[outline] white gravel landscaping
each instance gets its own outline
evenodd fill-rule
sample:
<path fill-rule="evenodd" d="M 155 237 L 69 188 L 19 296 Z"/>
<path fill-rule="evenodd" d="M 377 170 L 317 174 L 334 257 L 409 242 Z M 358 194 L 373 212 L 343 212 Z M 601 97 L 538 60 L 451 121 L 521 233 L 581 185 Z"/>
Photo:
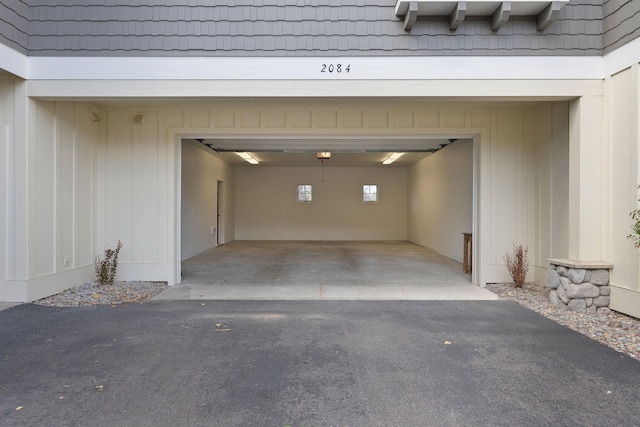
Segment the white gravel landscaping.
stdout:
<path fill-rule="evenodd" d="M 57 294 L 35 301 L 34 304 L 46 306 L 65 307 L 91 306 L 102 305 L 113 305 L 129 303 L 140 302 L 147 300 L 168 288 L 166 282 L 124 281 L 117 281 L 112 285 L 100 285 L 96 282 L 86 283 L 80 286 L 66 290 Z"/>

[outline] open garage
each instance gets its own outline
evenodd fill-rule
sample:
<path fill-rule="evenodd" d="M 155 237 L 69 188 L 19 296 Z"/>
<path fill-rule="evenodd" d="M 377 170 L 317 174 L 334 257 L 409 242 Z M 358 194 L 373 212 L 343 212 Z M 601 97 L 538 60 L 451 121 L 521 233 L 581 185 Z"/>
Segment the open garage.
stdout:
<path fill-rule="evenodd" d="M 327 96 L 323 99 L 263 98 L 238 97 L 224 100 L 210 95 L 208 99 L 161 102 L 155 99 L 124 101 L 94 98 L 86 102 L 39 99 L 30 104 L 38 127 L 33 146 L 39 153 L 37 167 L 30 169 L 31 196 L 38 200 L 32 224 L 38 224 L 37 247 L 40 255 L 28 266 L 44 280 L 14 283 L 10 300 L 34 300 L 92 276 L 94 248 L 113 247 L 118 240 L 123 241 L 119 272 L 121 280 L 157 280 L 173 285 L 183 282 L 182 262 L 224 244 L 249 241 L 350 242 L 404 242 L 419 246 L 456 263 L 457 275 L 462 271 L 463 233 L 473 234 L 470 251 L 473 268 L 466 281 L 482 288 L 486 283 L 510 280 L 502 258 L 515 242 L 529 246 L 532 280 L 544 280 L 548 268 L 546 259 L 568 251 L 569 216 L 567 197 L 569 189 L 570 112 L 577 107 L 563 99 L 507 101 L 491 99 L 444 101 L 432 98 L 407 99 Z M 18 198 L 8 218 L 21 231 L 19 207 L 30 200 Z M 17 249 L 7 253 L 8 266 L 20 267 Z M 259 164 L 248 164 L 237 152 L 252 154 Z M 392 164 L 382 164 L 392 153 L 404 153 Z M 324 151 L 330 158 L 317 158 Z"/>
<path fill-rule="evenodd" d="M 471 234 L 473 223 L 473 140 L 418 137 L 333 137 L 321 138 L 314 137 L 248 138 L 200 138 L 182 142 L 181 241 L 182 265 L 182 282 L 289 283 L 291 271 L 281 271 L 282 266 L 295 265 L 294 283 L 306 283 L 341 284 L 413 284 L 429 282 L 470 282 L 471 276 L 463 273 L 463 233 Z M 416 248 L 427 249 L 416 245 L 407 245 L 409 224 L 429 231 L 434 243 L 420 258 L 425 264 L 414 270 L 408 268 L 417 257 Z M 225 251 L 224 265 L 216 264 L 220 251 L 210 249 L 233 240 L 244 241 L 243 251 Z M 227 268 L 230 254 L 236 254 L 241 259 L 235 268 Z M 262 264 L 262 273 L 245 278 L 254 265 Z M 247 249 L 249 243 L 260 241 L 253 251 Z M 383 271 L 371 270 L 370 265 L 386 267 Z M 346 262 L 331 262 L 337 256 Z M 275 269 L 279 271 L 278 277 L 271 278 Z M 282 247 L 281 241 L 287 241 L 286 251 Z M 289 260 L 283 261 L 283 250 Z M 195 256 L 205 251 L 207 256 Z M 248 153 L 251 164 L 244 158 Z"/>
<path fill-rule="evenodd" d="M 557 202 L 552 210 L 547 203 L 560 198 L 568 185 L 565 165 L 568 161 L 568 104 L 563 102 L 478 103 L 390 102 L 311 102 L 274 100 L 270 103 L 238 103 L 209 109 L 180 111 L 180 125 L 169 131 L 179 151 L 179 239 L 180 281 L 206 281 L 202 275 L 196 279 L 190 267 L 197 254 L 216 255 L 211 249 L 230 242 L 366 242 L 401 242 L 413 244 L 455 265 L 449 275 L 459 281 L 483 286 L 487 281 L 508 280 L 501 258 L 514 242 L 528 242 L 534 261 L 534 275 L 545 271 L 545 252 L 563 250 L 567 240 L 561 233 L 539 242 L 535 235 L 550 222 L 567 223 L 566 210 Z M 463 233 L 471 234 L 468 263 L 474 266 L 472 274 L 463 274 Z M 393 152 L 403 154 L 392 164 L 382 164 Z M 376 201 L 366 201 L 371 186 L 376 190 Z M 307 189 L 309 200 L 300 200 L 301 187 Z M 428 279 L 412 277 L 404 283 L 419 283 Z M 236 267 L 250 269 L 251 257 Z M 220 276 L 209 274 L 213 283 L 221 281 Z M 251 155 L 254 165 L 238 154 Z M 398 270 L 397 277 L 408 277 Z"/>
<path fill-rule="evenodd" d="M 426 1 L 377 4 L 204 4 L 192 1 L 175 4 L 29 4 L 14 0 L 2 3 L 0 38 L 0 164 L 5 165 L 0 181 L 0 301 L 32 301 L 93 279 L 95 257 L 121 240 L 120 280 L 165 281 L 171 286 L 182 282 L 182 262 L 224 243 L 252 241 L 409 242 L 459 262 L 463 232 L 472 234 L 473 285 L 509 280 L 503 257 L 517 243 L 529 248 L 529 279 L 542 284 L 555 262 L 572 265 L 610 265 L 610 308 L 638 316 L 640 259 L 629 239 L 630 213 L 638 209 L 638 16 L 638 2 L 583 2 L 528 0 L 523 8 L 488 1 L 467 10 L 464 2 L 445 2 L 430 10 Z M 405 152 L 398 162 L 409 161 L 414 143 L 439 143 L 457 141 L 422 159 L 380 167 L 383 154 Z M 260 163 L 251 167 L 223 157 L 241 149 Z M 461 166 L 452 153 L 466 144 L 471 146 L 471 166 Z M 182 148 L 195 140 L 211 158 Z M 320 167 L 313 151 L 332 153 Z M 369 198 L 375 192 L 378 202 L 362 201 L 366 186 Z M 375 156 L 375 166 L 353 159 Z M 279 164 L 281 153 L 297 158 Z"/>

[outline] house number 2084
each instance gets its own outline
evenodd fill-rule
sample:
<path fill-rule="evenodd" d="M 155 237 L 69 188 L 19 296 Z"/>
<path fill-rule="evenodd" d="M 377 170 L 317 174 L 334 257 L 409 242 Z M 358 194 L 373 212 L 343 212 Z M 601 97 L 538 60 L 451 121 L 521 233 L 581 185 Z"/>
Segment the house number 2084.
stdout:
<path fill-rule="evenodd" d="M 321 67 L 321 73 L 349 73 L 350 71 L 350 64 L 322 64 Z"/>

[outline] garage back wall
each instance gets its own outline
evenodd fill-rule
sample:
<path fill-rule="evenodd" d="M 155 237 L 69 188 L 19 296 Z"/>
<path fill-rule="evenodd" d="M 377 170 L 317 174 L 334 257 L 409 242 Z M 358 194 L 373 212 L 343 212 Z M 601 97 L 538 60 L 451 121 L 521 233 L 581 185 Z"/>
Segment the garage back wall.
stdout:
<path fill-rule="evenodd" d="M 403 167 L 324 167 L 324 175 L 319 163 L 317 167 L 236 167 L 236 228 L 235 235 L 238 240 L 407 240 L 407 170 Z M 363 184 L 378 184 L 379 203 L 362 202 L 362 188 Z M 299 185 L 313 185 L 313 200 L 308 203 L 297 202 L 296 196 Z"/>

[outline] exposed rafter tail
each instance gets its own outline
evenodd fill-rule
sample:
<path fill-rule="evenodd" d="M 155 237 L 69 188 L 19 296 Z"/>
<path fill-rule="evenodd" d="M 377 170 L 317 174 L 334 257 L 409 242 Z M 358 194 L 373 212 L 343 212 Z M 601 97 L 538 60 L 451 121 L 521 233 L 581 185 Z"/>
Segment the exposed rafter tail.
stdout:
<path fill-rule="evenodd" d="M 551 25 L 556 19 L 558 14 L 563 7 L 563 3 L 554 1 L 552 2 L 544 9 L 537 15 L 537 30 L 542 31 Z"/>
<path fill-rule="evenodd" d="M 491 17 L 491 30 L 496 32 L 508 21 L 511 11 L 511 1 L 503 1 L 500 5 L 494 12 Z"/>
<path fill-rule="evenodd" d="M 404 27 L 405 31 L 410 32 L 417 19 L 418 13 L 418 1 L 410 1 L 408 9 L 404 17 Z"/>
<path fill-rule="evenodd" d="M 463 21 L 465 18 L 467 7 L 466 1 L 459 1 L 453 10 L 450 15 L 450 30 L 455 31 Z"/>

